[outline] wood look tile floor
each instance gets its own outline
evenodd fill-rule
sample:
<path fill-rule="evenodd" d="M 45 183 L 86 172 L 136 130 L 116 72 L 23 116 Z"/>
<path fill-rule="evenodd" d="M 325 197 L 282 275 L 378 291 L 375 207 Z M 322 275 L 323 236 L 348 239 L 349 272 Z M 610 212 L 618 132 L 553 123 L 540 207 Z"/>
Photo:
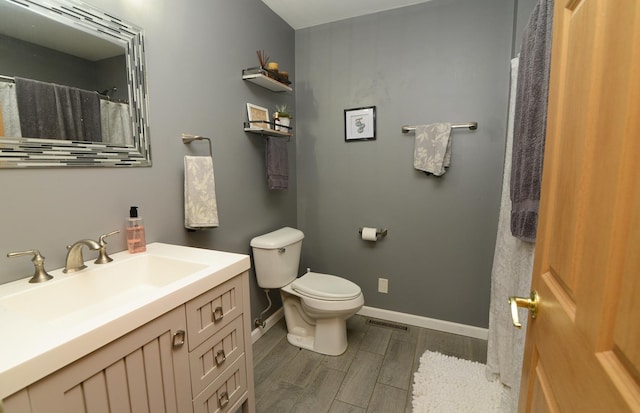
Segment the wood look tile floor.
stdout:
<path fill-rule="evenodd" d="M 357 315 L 347 321 L 349 347 L 343 355 L 335 357 L 319 354 L 290 345 L 286 338 L 286 327 L 283 318 L 253 345 L 256 406 L 258 413 L 287 412 L 314 413 L 358 413 L 369 412 L 392 413 L 410 413 L 411 409 L 413 373 L 418 369 L 420 356 L 427 350 L 437 351 L 450 356 L 486 363 L 487 341 L 396 323 L 389 324 L 404 326 L 406 330 L 388 326 L 387 322 Z"/>

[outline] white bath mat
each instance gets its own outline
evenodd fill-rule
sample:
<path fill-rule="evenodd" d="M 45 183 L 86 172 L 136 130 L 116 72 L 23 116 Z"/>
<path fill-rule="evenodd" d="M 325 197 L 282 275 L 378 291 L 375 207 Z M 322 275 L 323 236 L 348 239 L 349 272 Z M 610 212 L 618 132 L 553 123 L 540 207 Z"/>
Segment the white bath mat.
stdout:
<path fill-rule="evenodd" d="M 436 352 L 426 351 L 421 358 L 419 368 L 414 375 L 413 396 L 413 413 L 462 413 L 469 412 L 504 413 L 501 405 L 504 391 L 504 387 L 498 380 L 491 382 L 486 379 L 485 374 L 486 365 L 441 354 Z"/>

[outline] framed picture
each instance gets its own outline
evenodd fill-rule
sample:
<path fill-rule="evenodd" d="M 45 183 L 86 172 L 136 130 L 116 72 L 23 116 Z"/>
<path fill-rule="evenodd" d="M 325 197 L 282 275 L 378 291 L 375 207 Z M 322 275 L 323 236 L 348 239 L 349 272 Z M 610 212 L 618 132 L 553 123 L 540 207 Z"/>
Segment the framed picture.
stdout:
<path fill-rule="evenodd" d="M 272 129 L 269 117 L 269 113 L 268 109 L 247 102 L 247 113 L 249 122 L 251 127 L 254 127 L 266 129 Z"/>
<path fill-rule="evenodd" d="M 345 133 L 345 141 L 372 140 L 376 140 L 376 109 L 375 105 L 370 107 L 347 109 L 344 110 Z"/>

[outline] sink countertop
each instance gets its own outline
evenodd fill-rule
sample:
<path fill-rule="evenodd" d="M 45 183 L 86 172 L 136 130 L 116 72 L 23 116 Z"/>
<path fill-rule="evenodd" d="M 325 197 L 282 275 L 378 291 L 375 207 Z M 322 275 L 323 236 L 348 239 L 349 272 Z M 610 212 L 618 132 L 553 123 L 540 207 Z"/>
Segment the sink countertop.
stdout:
<path fill-rule="evenodd" d="M 174 308 L 249 269 L 251 261 L 247 255 L 158 243 L 148 244 L 146 253 L 130 254 L 126 251 L 112 254 L 113 262 L 101 265 L 93 264 L 95 257 L 85 263 L 89 268 L 74 273 L 64 274 L 61 269 L 48 272 L 55 277 L 46 283 L 28 284 L 30 277 L 0 285 L 0 324 L 2 331 L 0 342 L 0 400 L 67 365 Z M 41 288 L 54 287 L 55 292 L 68 279 L 99 271 L 119 264 L 144 256 L 161 257 L 201 264 L 200 269 L 157 288 L 143 289 L 127 296 L 126 300 L 114 301 L 114 305 L 105 310 L 91 313 L 84 318 L 81 314 L 72 318 L 73 322 L 58 322 L 54 323 L 39 319 L 33 315 L 41 310 L 46 314 L 48 306 L 47 302 L 34 302 L 32 311 L 27 314 L 12 311 L 6 303 Z"/>

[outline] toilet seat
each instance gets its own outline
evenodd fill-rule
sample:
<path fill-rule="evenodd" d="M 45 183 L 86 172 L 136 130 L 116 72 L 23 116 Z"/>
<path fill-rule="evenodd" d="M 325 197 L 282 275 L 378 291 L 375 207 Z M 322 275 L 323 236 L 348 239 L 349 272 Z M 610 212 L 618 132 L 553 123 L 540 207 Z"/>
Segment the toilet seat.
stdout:
<path fill-rule="evenodd" d="M 290 284 L 293 290 L 305 296 L 319 300 L 342 301 L 351 300 L 361 295 L 361 288 L 356 284 L 343 278 L 327 274 L 308 272 L 301 277 L 296 279 Z"/>

